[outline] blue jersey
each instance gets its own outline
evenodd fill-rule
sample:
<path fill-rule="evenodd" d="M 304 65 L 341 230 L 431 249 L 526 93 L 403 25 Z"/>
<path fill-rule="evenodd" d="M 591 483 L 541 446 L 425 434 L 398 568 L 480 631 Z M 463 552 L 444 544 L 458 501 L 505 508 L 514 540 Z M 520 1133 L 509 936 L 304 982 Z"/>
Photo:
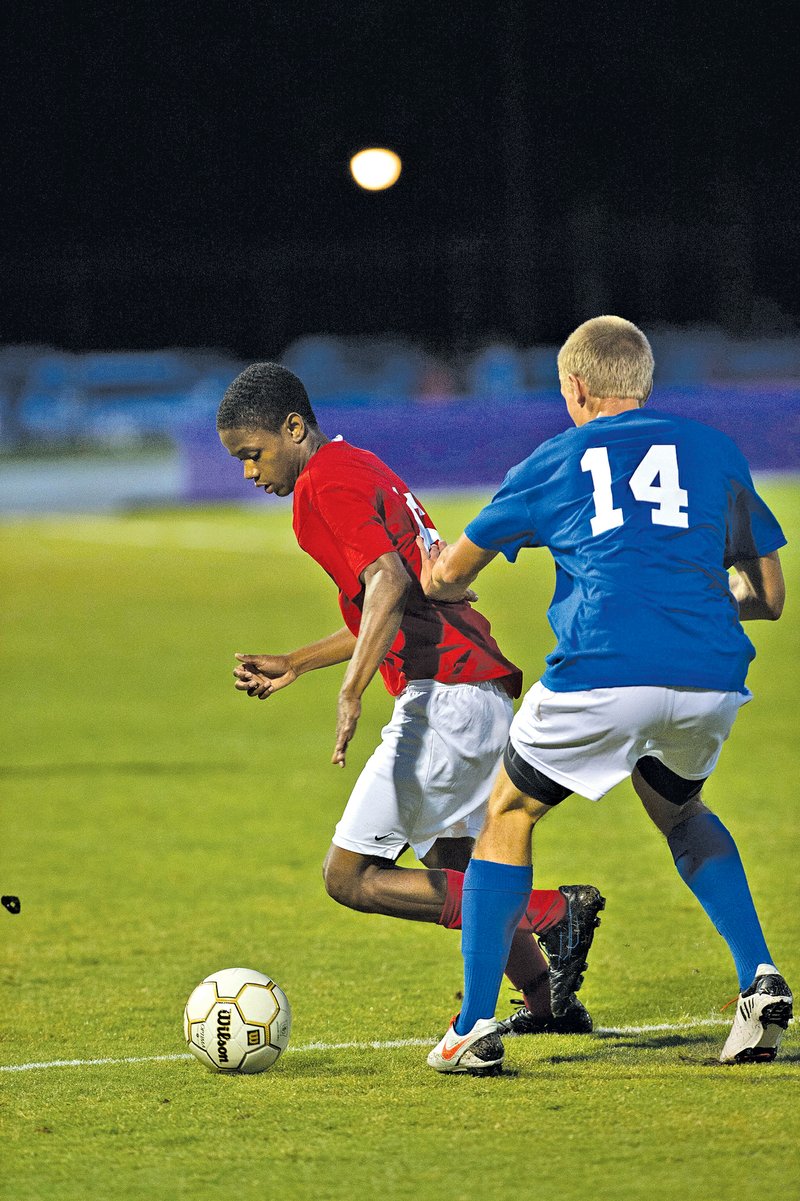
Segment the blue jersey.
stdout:
<path fill-rule="evenodd" d="M 556 587 L 547 616 L 558 640 L 541 682 L 553 692 L 619 686 L 654 685 L 744 692 L 747 668 L 756 652 L 738 620 L 738 606 L 730 591 L 727 570 L 734 563 L 763 556 L 786 544 L 780 525 L 754 489 L 746 459 L 727 435 L 699 423 L 647 409 L 600 417 L 548 440 L 509 472 L 496 496 L 466 528 L 466 536 L 480 548 L 502 552 L 511 563 L 523 547 L 548 547 L 556 562 Z"/>

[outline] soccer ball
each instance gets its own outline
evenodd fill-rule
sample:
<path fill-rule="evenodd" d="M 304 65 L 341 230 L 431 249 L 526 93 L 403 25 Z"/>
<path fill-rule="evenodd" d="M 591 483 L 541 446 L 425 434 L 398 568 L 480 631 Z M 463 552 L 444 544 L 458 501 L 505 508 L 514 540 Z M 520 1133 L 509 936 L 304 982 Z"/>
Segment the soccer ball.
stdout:
<path fill-rule="evenodd" d="M 229 968 L 210 975 L 192 992 L 186 1004 L 184 1015 L 184 1034 L 190 1050 L 206 1066 L 217 1072 L 259 1073 L 273 1066 L 288 1044 L 291 1030 L 291 1007 L 282 989 L 267 976 L 253 969 Z"/>

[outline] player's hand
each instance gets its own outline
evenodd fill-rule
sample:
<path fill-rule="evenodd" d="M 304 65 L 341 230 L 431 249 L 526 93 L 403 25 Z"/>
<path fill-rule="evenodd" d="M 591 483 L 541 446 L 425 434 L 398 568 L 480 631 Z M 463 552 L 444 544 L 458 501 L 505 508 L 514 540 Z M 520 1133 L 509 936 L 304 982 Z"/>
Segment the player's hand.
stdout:
<path fill-rule="evenodd" d="M 355 733 L 358 721 L 361 714 L 361 700 L 340 691 L 337 708 L 337 720 L 336 743 L 331 762 L 344 768 L 346 761 L 346 750 Z"/>
<path fill-rule="evenodd" d="M 287 655 L 253 655 L 238 653 L 235 656 L 240 665 L 235 668 L 233 673 L 236 679 L 235 688 L 240 691 L 245 691 L 250 696 L 263 700 L 297 680 L 297 674 Z"/>
<path fill-rule="evenodd" d="M 436 596 L 436 588 L 433 582 L 433 572 L 435 564 L 443 551 L 449 545 L 443 540 L 436 541 L 428 548 L 421 536 L 415 539 L 421 555 L 420 583 L 424 593 L 440 603 L 461 603 L 465 601 L 473 603 L 478 600 L 477 594 L 470 588 L 466 588 L 462 597 L 457 600 L 441 601 Z"/>

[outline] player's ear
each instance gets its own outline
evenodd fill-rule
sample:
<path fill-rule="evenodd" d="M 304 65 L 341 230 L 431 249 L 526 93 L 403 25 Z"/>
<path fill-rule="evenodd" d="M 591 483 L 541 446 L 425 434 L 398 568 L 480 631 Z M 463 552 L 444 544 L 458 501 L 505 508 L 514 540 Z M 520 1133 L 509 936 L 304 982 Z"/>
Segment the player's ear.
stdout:
<path fill-rule="evenodd" d="M 298 413 L 289 413 L 285 419 L 282 427 L 293 442 L 298 443 L 303 441 L 307 432 L 307 428 L 304 420 Z"/>
<path fill-rule="evenodd" d="M 570 398 L 574 403 L 583 407 L 586 403 L 586 399 L 588 394 L 588 390 L 583 380 L 577 375 L 570 373 L 567 377 L 567 388 L 570 394 Z"/>

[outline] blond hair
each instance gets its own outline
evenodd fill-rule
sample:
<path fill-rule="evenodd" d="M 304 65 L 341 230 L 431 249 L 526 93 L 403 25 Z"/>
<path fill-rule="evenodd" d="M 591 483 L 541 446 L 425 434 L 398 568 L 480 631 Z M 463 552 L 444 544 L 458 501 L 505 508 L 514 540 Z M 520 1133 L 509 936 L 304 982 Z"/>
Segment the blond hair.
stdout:
<path fill-rule="evenodd" d="M 644 402 L 649 396 L 652 386 L 654 363 L 652 350 L 644 333 L 635 324 L 616 316 L 604 315 L 586 321 L 570 334 L 558 354 L 558 373 L 562 381 L 569 375 L 575 375 L 584 382 L 591 395 L 597 398 L 634 398 Z"/>

